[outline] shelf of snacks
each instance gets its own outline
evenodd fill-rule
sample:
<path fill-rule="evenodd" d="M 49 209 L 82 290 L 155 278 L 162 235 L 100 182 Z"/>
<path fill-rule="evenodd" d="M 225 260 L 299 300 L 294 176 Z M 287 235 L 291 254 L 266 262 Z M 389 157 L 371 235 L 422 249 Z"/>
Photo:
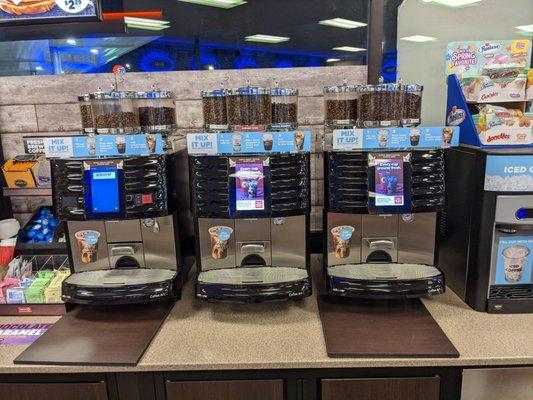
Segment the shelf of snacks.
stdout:
<path fill-rule="evenodd" d="M 481 147 L 508 146 L 533 146 L 533 116 L 527 103 L 529 96 L 533 94 L 533 72 L 527 70 L 531 59 L 531 42 L 527 40 L 506 40 L 487 42 L 453 42 L 448 45 L 447 58 L 448 90 L 447 115 L 447 125 L 461 126 L 461 143 Z"/>
<path fill-rule="evenodd" d="M 63 280 L 70 275 L 68 256 L 64 255 L 34 255 L 32 256 L 19 256 L 13 259 L 8 265 L 0 267 L 0 315 L 60 315 L 66 312 L 65 306 L 61 299 L 61 288 Z"/>

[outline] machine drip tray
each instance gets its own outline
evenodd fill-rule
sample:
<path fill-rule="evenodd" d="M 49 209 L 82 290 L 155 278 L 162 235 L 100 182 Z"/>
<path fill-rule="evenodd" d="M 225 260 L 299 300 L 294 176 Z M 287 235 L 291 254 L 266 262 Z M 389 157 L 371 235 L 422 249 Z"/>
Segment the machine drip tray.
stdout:
<path fill-rule="evenodd" d="M 62 291 L 64 301 L 83 304 L 122 304 L 158 301 L 172 298 L 176 296 L 175 281 L 178 271 L 166 269 L 112 269 L 81 272 L 70 275 L 63 283 Z"/>
<path fill-rule="evenodd" d="M 350 297 L 377 298 L 414 298 L 443 293 L 445 289 L 444 277 L 441 271 L 436 267 L 424 264 L 392 263 L 370 263 L 366 264 L 346 264 L 330 266 L 327 269 L 328 290 L 331 294 Z"/>
<path fill-rule="evenodd" d="M 311 279 L 307 269 L 293 267 L 255 266 L 249 267 L 219 269 L 200 272 L 197 278 L 197 296 L 204 299 L 255 302 L 261 301 L 302 298 L 311 295 Z"/>

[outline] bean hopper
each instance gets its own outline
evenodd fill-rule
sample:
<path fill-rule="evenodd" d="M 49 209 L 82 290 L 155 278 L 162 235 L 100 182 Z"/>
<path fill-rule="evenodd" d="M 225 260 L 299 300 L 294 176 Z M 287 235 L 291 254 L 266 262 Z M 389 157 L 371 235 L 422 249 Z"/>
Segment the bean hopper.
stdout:
<path fill-rule="evenodd" d="M 325 171 L 324 246 L 323 263 L 328 292 L 333 295 L 366 298 L 412 298 L 443 293 L 445 288 L 443 275 L 436 265 L 437 245 L 437 225 L 440 211 L 444 204 L 444 149 L 458 141 L 458 132 L 452 128 L 436 127 L 347 128 L 344 122 L 341 127 L 331 124 L 326 127 L 324 162 Z M 395 115 L 382 115 L 387 124 L 396 119 L 397 110 L 395 105 L 389 109 Z M 347 114 L 337 118 L 348 120 L 353 110 L 348 110 Z M 366 112 L 364 103 L 359 103 L 359 114 Z M 380 117 L 374 124 L 382 125 Z"/>

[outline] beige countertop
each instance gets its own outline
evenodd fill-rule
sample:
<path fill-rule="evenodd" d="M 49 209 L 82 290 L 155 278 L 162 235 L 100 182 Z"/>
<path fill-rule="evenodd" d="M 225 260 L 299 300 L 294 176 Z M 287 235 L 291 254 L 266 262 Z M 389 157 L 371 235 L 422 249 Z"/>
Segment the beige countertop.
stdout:
<path fill-rule="evenodd" d="M 27 346 L 0 346 L 0 373 L 45 373 L 170 371 L 230 370 L 241 369 L 278 369 L 439 366 L 533 365 L 533 314 L 497 315 L 473 311 L 449 290 L 444 294 L 424 301 L 429 311 L 461 354 L 460 358 L 452 359 L 402 358 L 329 358 L 327 354 L 315 295 L 300 301 L 254 304 L 207 303 L 193 298 L 193 279 L 187 282 L 181 301 L 177 302 L 141 360 L 136 367 L 121 367 L 14 365 L 13 361 Z M 0 323 L 55 322 L 59 317 L 0 317 Z M 320 283 L 315 280 L 315 294 Z M 320 268 L 316 262 L 315 273 Z"/>

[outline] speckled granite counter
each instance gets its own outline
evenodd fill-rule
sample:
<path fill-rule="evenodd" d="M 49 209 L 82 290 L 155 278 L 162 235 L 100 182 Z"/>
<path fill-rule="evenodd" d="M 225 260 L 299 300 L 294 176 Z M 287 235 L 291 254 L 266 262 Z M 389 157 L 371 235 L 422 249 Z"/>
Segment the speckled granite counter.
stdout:
<path fill-rule="evenodd" d="M 236 304 L 208 304 L 193 298 L 193 281 L 188 281 L 182 299 L 178 301 L 137 367 L 97 367 L 14 365 L 13 361 L 27 346 L 0 346 L 0 373 L 58 373 L 93 372 L 180 371 L 253 369 L 278 369 L 441 366 L 533 365 L 533 314 L 519 315 L 494 315 L 476 312 L 467 306 L 451 291 L 424 302 L 433 316 L 461 354 L 459 359 L 418 359 L 328 358 L 326 350 L 315 296 L 296 302 L 288 302 L 244 305 Z M 59 317 L 0 317 L 0 323 L 55 322 Z M 315 282 L 315 292 L 321 282 Z"/>

